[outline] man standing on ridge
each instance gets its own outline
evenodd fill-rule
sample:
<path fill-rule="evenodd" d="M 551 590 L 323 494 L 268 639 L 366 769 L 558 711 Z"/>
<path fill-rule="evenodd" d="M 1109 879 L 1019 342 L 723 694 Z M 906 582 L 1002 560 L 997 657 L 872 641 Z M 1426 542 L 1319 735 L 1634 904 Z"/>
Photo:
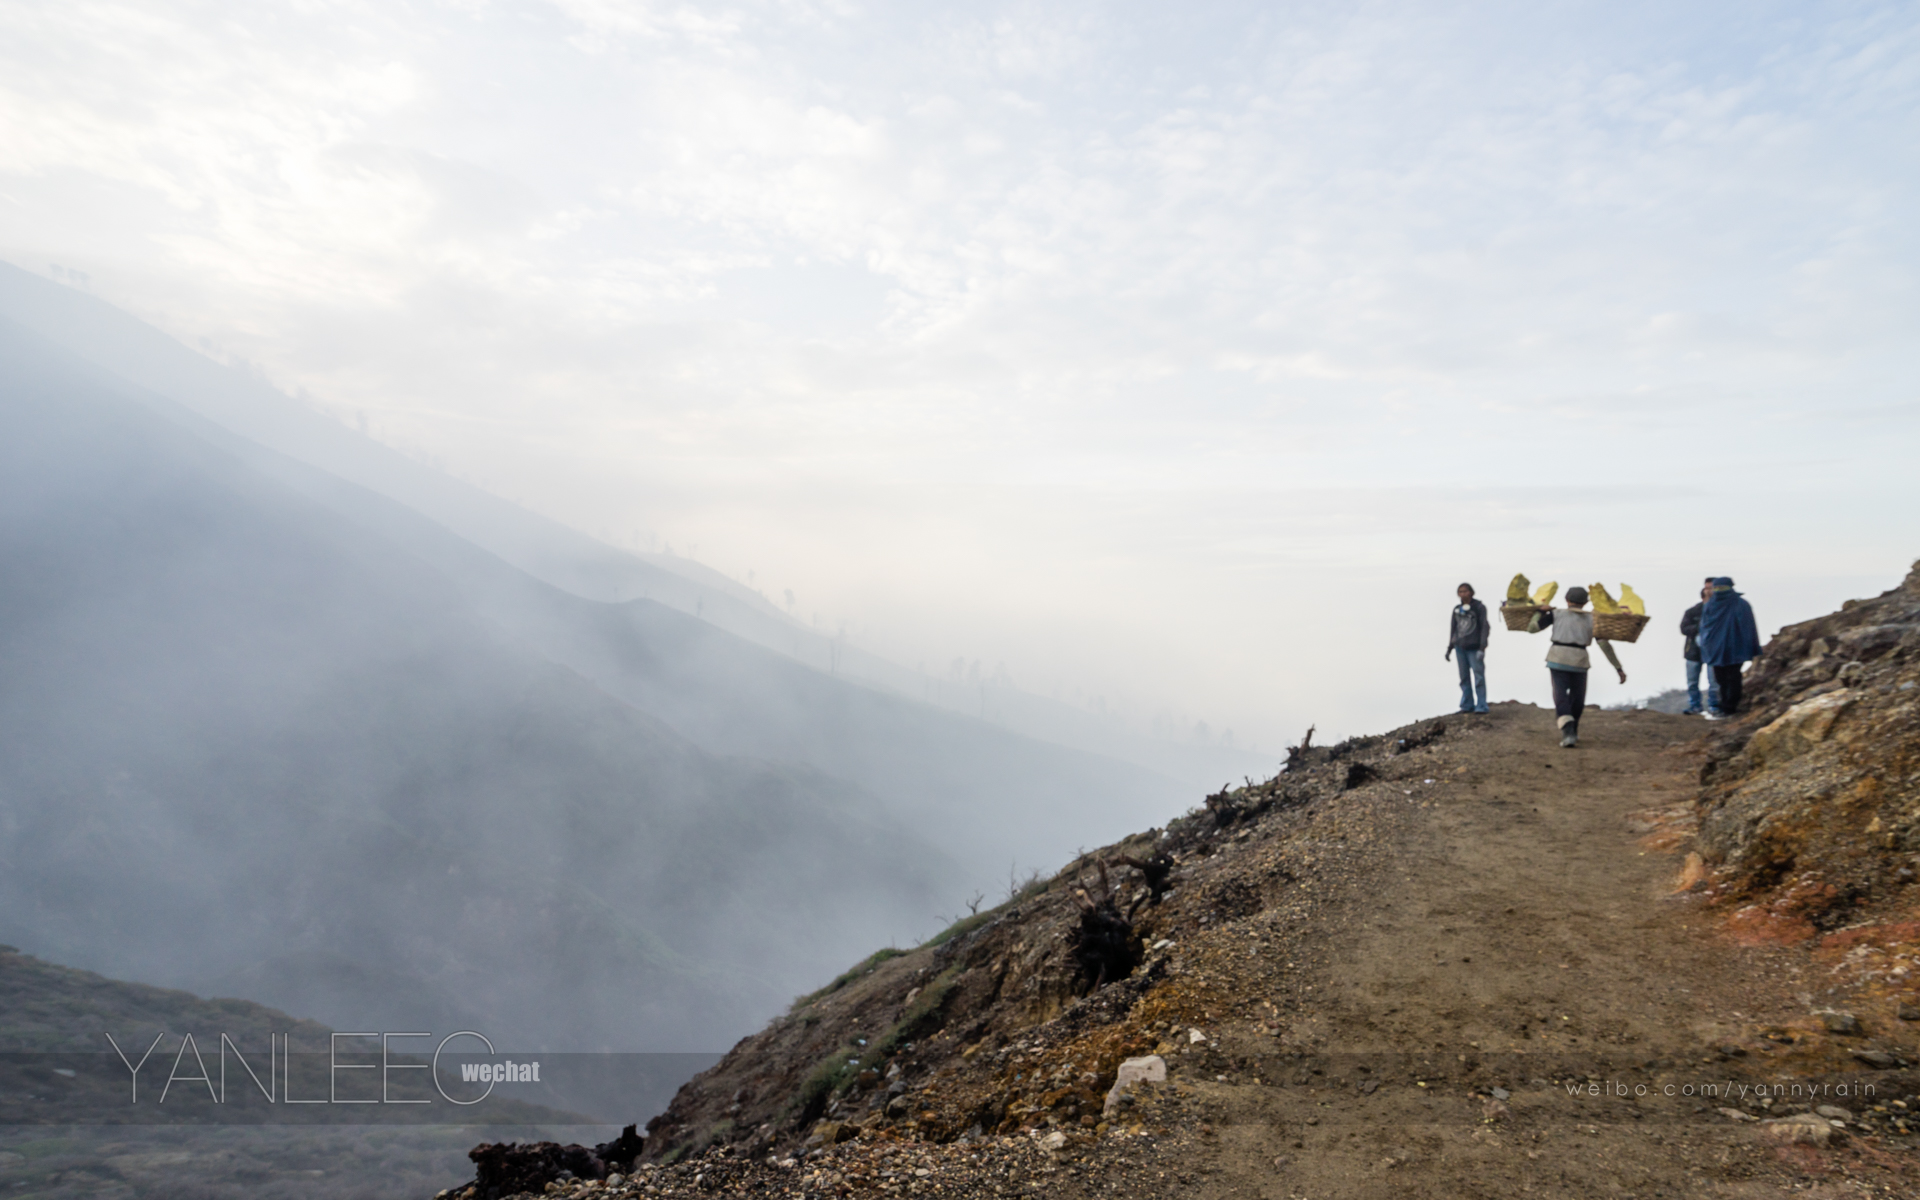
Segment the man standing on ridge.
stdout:
<path fill-rule="evenodd" d="M 1456 660 L 1461 691 L 1459 709 L 1463 713 L 1487 713 L 1488 707 L 1485 668 L 1485 655 L 1490 629 L 1485 605 L 1475 598 L 1475 590 L 1470 584 L 1462 583 L 1457 589 L 1459 604 L 1452 610 L 1447 658 L 1457 655 Z"/>
<path fill-rule="evenodd" d="M 1763 647 L 1758 634 L 1756 618 L 1748 601 L 1734 589 L 1731 577 L 1718 577 L 1713 580 L 1710 594 L 1703 607 L 1699 624 L 1698 640 L 1703 661 L 1710 669 L 1720 694 L 1720 704 L 1706 714 L 1709 721 L 1737 715 L 1742 698 L 1742 668 L 1748 662 L 1761 656 Z"/>
<path fill-rule="evenodd" d="M 1698 715 L 1707 709 L 1719 709 L 1720 689 L 1717 681 L 1708 670 L 1708 692 L 1703 710 L 1700 682 L 1703 666 L 1698 638 L 1700 618 L 1705 601 L 1711 596 L 1713 577 L 1706 577 L 1700 596 L 1700 601 L 1685 611 L 1680 624 L 1680 630 L 1685 637 L 1684 653 L 1688 698 L 1689 702 L 1685 715 Z"/>
<path fill-rule="evenodd" d="M 1586 647 L 1595 641 L 1593 614 L 1582 610 L 1588 599 L 1587 589 L 1575 585 L 1566 592 L 1567 610 L 1556 610 L 1548 606 L 1540 606 L 1528 625 L 1529 634 L 1549 629 L 1551 643 L 1547 659 L 1562 749 L 1577 746 L 1578 724 L 1583 713 L 1590 660 Z M 1624 684 L 1628 678 L 1609 641 L 1601 639 L 1598 644 Z"/>

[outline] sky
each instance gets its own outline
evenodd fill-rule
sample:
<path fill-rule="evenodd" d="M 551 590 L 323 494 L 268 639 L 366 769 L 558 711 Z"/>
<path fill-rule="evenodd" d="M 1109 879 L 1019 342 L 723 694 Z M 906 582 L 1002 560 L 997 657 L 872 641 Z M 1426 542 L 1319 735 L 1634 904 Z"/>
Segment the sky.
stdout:
<path fill-rule="evenodd" d="M 867 649 L 944 676 L 954 660 L 1177 737 L 1220 737 L 1276 754 L 1311 723 L 1322 735 L 1373 731 L 1454 705 L 1442 623 L 1460 580 L 1496 599 L 1509 577 L 1632 584 L 1651 604 L 1655 629 L 1624 654 L 1632 679 L 1594 687 L 1609 704 L 1680 682 L 1678 617 L 1704 573 L 1735 575 L 1769 630 L 1896 584 L 1919 551 L 1920 8 L 1876 3 L 868 3 L 755 0 L 709 5 L 588 0 L 259 4 L 0 0 L 0 257 L 101 296 L 396 447 L 616 544 L 695 557 Z M 1494 697 L 1546 702 L 1541 646 L 1498 633 L 1489 657 Z"/>

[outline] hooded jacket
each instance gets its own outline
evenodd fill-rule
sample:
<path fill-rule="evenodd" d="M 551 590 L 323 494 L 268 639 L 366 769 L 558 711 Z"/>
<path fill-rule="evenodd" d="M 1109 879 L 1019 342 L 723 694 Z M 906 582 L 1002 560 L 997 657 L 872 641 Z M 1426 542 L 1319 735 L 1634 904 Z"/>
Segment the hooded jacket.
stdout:
<path fill-rule="evenodd" d="M 1489 638 L 1489 627 L 1487 610 L 1483 602 L 1475 598 L 1457 606 L 1451 612 L 1449 649 L 1481 651 L 1486 649 Z"/>
<path fill-rule="evenodd" d="M 1709 666 L 1737 666 L 1759 657 L 1763 649 L 1752 608 L 1746 599 L 1733 589 L 1731 578 L 1722 577 L 1715 580 L 1712 594 L 1702 610 L 1697 638 L 1702 662 Z"/>

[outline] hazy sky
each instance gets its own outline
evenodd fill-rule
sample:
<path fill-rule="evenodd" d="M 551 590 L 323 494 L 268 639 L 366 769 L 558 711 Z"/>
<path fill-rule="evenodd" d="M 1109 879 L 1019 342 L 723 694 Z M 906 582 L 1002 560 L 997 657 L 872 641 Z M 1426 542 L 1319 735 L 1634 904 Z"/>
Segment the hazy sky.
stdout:
<path fill-rule="evenodd" d="M 1507 576 L 1634 583 L 1668 627 L 1707 570 L 1739 576 L 1769 629 L 1895 582 L 1920 549 L 1920 295 L 1920 9 L 1910 4 L 1708 3 L 1315 4 L 639 2 L 0 3 L 0 256 L 84 287 L 461 475 L 611 540 L 689 551 L 877 651 L 942 674 L 955 656 L 1003 664 L 1021 686 L 1236 731 L 1239 741 L 1276 749 L 1308 723 L 1352 733 L 1451 706 L 1442 622 L 1461 577 L 1495 594 Z M 1627 652 L 1634 695 L 1678 681 L 1678 636 L 1664 632 Z M 1544 699 L 1536 645 L 1495 642 L 1495 693 Z"/>

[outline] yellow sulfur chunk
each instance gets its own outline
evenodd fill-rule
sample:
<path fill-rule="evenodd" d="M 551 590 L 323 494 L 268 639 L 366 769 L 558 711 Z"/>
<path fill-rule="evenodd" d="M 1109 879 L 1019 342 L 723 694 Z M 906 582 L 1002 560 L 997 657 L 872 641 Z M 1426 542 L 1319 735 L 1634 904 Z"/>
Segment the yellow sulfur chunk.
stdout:
<path fill-rule="evenodd" d="M 1593 610 L 1597 613 L 1612 613 L 1622 611 L 1621 607 L 1608 592 L 1603 584 L 1595 582 L 1588 587 L 1589 597 Z"/>
<path fill-rule="evenodd" d="M 1645 615 L 1645 608 L 1643 600 L 1635 593 L 1631 587 L 1623 582 L 1620 586 L 1621 594 L 1620 603 L 1628 610 L 1637 615 Z"/>
<path fill-rule="evenodd" d="M 1549 581 L 1533 592 L 1530 602 L 1537 606 L 1548 606 L 1557 594 L 1559 584 L 1555 581 Z"/>
<path fill-rule="evenodd" d="M 1509 603 L 1523 604 L 1527 602 L 1528 596 L 1529 581 L 1524 574 L 1516 574 L 1510 583 L 1506 593 L 1506 598 Z"/>

